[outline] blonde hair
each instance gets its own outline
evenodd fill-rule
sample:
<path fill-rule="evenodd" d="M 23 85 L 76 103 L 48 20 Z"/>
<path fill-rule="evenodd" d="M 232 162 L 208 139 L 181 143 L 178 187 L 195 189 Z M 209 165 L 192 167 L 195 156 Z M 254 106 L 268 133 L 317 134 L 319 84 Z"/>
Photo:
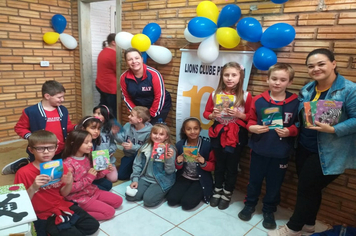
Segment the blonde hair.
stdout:
<path fill-rule="evenodd" d="M 132 111 L 136 111 L 137 115 L 137 117 L 142 119 L 142 123 L 145 123 L 151 119 L 150 112 L 148 108 L 141 106 L 135 106 L 132 110 Z"/>
<path fill-rule="evenodd" d="M 153 145 L 153 142 L 151 138 L 151 134 L 155 132 L 157 132 L 162 129 L 163 130 L 165 131 L 168 137 L 166 141 L 164 142 L 167 144 L 173 145 L 171 137 L 171 133 L 169 128 L 168 126 L 164 124 L 158 123 L 159 124 L 155 124 L 152 128 L 150 133 L 150 137 L 147 141 L 148 144 Z"/>
<path fill-rule="evenodd" d="M 288 72 L 289 76 L 289 81 L 293 81 L 295 71 L 294 70 L 289 64 L 283 63 L 276 63 L 276 64 L 270 67 L 268 71 L 268 79 L 269 79 L 272 73 L 273 72 L 283 70 L 287 72 Z"/>
<path fill-rule="evenodd" d="M 243 67 L 238 63 L 234 62 L 227 62 L 223 67 L 220 74 L 220 78 L 219 83 L 214 95 L 214 103 L 216 103 L 216 95 L 221 93 L 225 88 L 226 87 L 223 80 L 223 77 L 225 69 L 230 68 L 234 68 L 239 71 L 240 71 L 240 77 L 239 81 L 237 85 L 233 90 L 234 94 L 236 98 L 234 105 L 235 106 L 243 106 L 245 103 L 244 98 L 243 83 L 245 75 Z"/>

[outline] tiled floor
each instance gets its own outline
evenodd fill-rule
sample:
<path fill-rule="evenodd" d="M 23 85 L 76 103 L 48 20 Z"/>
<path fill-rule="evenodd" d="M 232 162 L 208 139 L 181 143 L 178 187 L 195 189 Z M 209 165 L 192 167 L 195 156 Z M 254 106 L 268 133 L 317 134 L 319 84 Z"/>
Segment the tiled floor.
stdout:
<path fill-rule="evenodd" d="M 179 207 L 169 207 L 166 201 L 154 208 L 148 208 L 143 206 L 143 202 L 128 202 L 124 200 L 123 205 L 117 210 L 114 218 L 110 220 L 101 222 L 100 229 L 95 235 L 102 236 L 158 236 L 162 235 L 167 236 L 186 236 L 191 235 L 202 236 L 228 236 L 232 235 L 237 236 L 267 236 L 267 230 L 263 228 L 261 206 L 258 207 L 252 218 L 248 223 L 240 220 L 237 215 L 239 211 L 243 208 L 243 202 L 244 194 L 235 191 L 232 202 L 227 210 L 220 210 L 203 203 L 194 209 L 189 211 L 184 211 Z M 275 215 L 277 225 L 282 225 L 286 223 L 292 212 L 280 207 Z M 124 198 L 126 187 L 131 182 L 125 182 L 114 187 L 112 191 L 120 195 Z M 327 226 L 317 222 L 317 231 L 321 231 L 326 230 Z"/>

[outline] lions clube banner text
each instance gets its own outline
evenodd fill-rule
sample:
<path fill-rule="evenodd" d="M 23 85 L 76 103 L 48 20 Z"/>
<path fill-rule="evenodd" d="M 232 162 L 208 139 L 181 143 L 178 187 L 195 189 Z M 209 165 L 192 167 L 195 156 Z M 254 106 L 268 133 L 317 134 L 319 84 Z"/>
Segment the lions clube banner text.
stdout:
<path fill-rule="evenodd" d="M 182 49 L 181 61 L 178 86 L 176 112 L 176 141 L 181 140 L 179 135 L 182 124 L 185 118 L 192 116 L 197 118 L 201 121 L 203 129 L 201 133 L 201 136 L 208 138 L 208 128 L 212 125 L 212 121 L 206 120 L 203 116 L 204 109 L 209 96 L 216 88 L 218 84 L 222 67 L 228 62 L 233 61 L 242 65 L 245 69 L 245 75 L 243 89 L 247 89 L 249 79 L 251 71 L 253 56 L 253 52 L 221 51 L 220 50 L 219 57 L 211 64 L 205 64 L 201 62 L 197 55 L 197 50 L 190 50 Z"/>

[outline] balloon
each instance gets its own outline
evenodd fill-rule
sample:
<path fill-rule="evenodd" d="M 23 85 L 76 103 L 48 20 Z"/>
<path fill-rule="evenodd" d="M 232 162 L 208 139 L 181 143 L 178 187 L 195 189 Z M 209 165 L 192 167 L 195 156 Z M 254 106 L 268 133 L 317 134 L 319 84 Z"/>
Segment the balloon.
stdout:
<path fill-rule="evenodd" d="M 260 70 L 267 70 L 273 65 L 277 63 L 277 57 L 275 53 L 270 49 L 265 47 L 261 47 L 255 51 L 253 58 L 253 62 L 256 68 Z"/>
<path fill-rule="evenodd" d="M 137 34 L 132 38 L 131 43 L 132 47 L 135 48 L 141 52 L 147 51 L 151 45 L 151 41 L 150 41 L 149 37 L 143 34 Z"/>
<path fill-rule="evenodd" d="M 132 47 L 131 45 L 131 41 L 133 37 L 133 35 L 131 33 L 127 32 L 119 32 L 115 37 L 115 41 L 117 45 L 121 48 L 125 50 Z"/>
<path fill-rule="evenodd" d="M 52 24 L 53 27 L 56 32 L 60 34 L 63 33 L 64 29 L 66 28 L 67 22 L 64 16 L 59 14 L 57 14 L 53 16 L 51 20 Z"/>
<path fill-rule="evenodd" d="M 218 15 L 219 15 L 219 11 L 217 7 L 214 2 L 208 1 L 203 1 L 199 3 L 196 10 L 198 18 L 199 17 L 205 17 L 209 19 L 215 23 L 217 23 Z"/>
<path fill-rule="evenodd" d="M 152 44 L 156 42 L 159 38 L 161 34 L 161 27 L 156 23 L 150 23 L 146 25 L 143 30 L 143 34 L 147 35 L 151 41 Z"/>
<path fill-rule="evenodd" d="M 61 36 L 59 36 L 62 43 L 66 48 L 71 50 L 76 48 L 77 46 L 77 42 L 76 40 L 73 36 L 63 33 L 61 34 L 59 35 Z"/>
<path fill-rule="evenodd" d="M 233 48 L 237 46 L 240 42 L 240 38 L 235 29 L 228 27 L 222 27 L 217 29 L 216 36 L 217 40 L 222 47 L 227 48 Z"/>
<path fill-rule="evenodd" d="M 237 31 L 239 36 L 243 39 L 250 42 L 259 42 L 261 38 L 263 32 L 262 27 L 259 21 L 254 18 L 250 17 L 247 17 L 240 20 L 237 25 Z"/>
<path fill-rule="evenodd" d="M 286 46 L 291 43 L 294 39 L 296 34 L 295 29 L 290 25 L 286 23 L 277 23 L 267 28 L 264 32 L 261 38 L 261 44 L 266 47 L 271 48 L 280 48 Z"/>
<path fill-rule="evenodd" d="M 57 42 L 60 36 L 58 33 L 54 32 L 48 32 L 44 34 L 43 37 L 44 42 L 48 44 L 53 44 Z"/>
<path fill-rule="evenodd" d="M 238 21 L 241 16 L 241 10 L 238 6 L 233 4 L 229 4 L 222 8 L 218 18 L 217 25 L 219 27 L 229 27 L 233 25 Z"/>
<path fill-rule="evenodd" d="M 161 64 L 165 64 L 169 63 L 172 59 L 172 54 L 170 50 L 164 47 L 155 45 L 151 45 L 151 46 L 147 51 L 148 56 L 153 60 L 158 63 Z"/>
<path fill-rule="evenodd" d="M 202 38 L 207 37 L 215 33 L 217 28 L 217 26 L 214 22 L 207 18 L 203 17 L 194 17 L 188 24 L 188 30 L 193 36 Z"/>
<path fill-rule="evenodd" d="M 289 0 L 271 0 L 273 3 L 280 4 L 287 2 Z"/>
<path fill-rule="evenodd" d="M 141 54 L 143 59 L 143 61 L 146 65 L 148 57 L 148 56 L 146 52 L 142 52 Z"/>
<path fill-rule="evenodd" d="M 197 54 L 200 60 L 204 63 L 210 64 L 216 60 L 218 58 L 219 54 L 219 44 L 216 38 L 216 34 L 212 35 L 200 43 L 200 44 L 198 48 Z"/>
<path fill-rule="evenodd" d="M 184 35 L 187 41 L 193 43 L 198 43 L 204 40 L 206 38 L 199 38 L 194 36 L 189 32 L 188 28 L 189 27 L 185 28 Z"/>

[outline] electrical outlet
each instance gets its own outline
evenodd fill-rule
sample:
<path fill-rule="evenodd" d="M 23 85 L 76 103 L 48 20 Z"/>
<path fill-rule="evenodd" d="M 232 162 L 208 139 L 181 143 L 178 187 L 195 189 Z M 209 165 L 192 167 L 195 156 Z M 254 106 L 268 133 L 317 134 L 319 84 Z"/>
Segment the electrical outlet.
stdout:
<path fill-rule="evenodd" d="M 48 67 L 49 65 L 49 61 L 41 61 L 40 64 L 41 67 Z"/>

